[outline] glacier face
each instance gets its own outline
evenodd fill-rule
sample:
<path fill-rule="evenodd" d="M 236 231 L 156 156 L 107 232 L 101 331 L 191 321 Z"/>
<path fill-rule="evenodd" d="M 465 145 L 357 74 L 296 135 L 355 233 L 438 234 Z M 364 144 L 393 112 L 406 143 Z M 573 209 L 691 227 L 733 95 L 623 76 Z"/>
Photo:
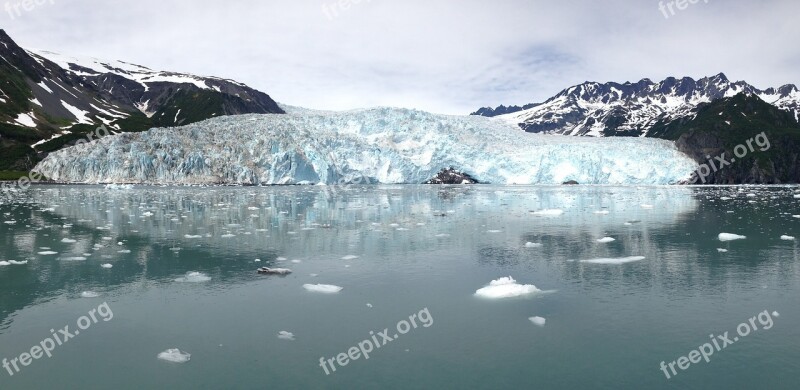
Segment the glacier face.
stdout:
<path fill-rule="evenodd" d="M 361 183 L 378 184 L 421 183 L 433 177 L 442 169 L 453 167 L 484 183 L 503 184 L 560 184 L 571 179 L 583 184 L 671 184 L 687 178 L 697 165 L 668 141 L 636 138 L 601 139 L 530 134 L 502 120 L 473 116 L 449 116 L 404 109 L 381 108 L 339 112 L 326 112 L 291 108 L 286 115 L 242 115 L 216 118 L 179 128 L 155 129 L 141 133 L 123 133 L 52 153 L 33 169 L 58 182 L 85 183 L 204 184 L 268 185 L 273 184 L 338 184 Z"/>

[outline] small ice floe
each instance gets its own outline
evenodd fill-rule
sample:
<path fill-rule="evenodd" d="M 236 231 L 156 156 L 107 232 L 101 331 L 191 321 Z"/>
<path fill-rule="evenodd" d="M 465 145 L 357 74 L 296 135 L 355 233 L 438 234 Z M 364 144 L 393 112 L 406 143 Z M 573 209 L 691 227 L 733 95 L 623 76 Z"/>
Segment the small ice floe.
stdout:
<path fill-rule="evenodd" d="M 642 209 L 653 209 L 655 205 L 643 204 L 641 206 Z"/>
<path fill-rule="evenodd" d="M 84 298 L 96 298 L 100 296 L 101 295 L 96 292 L 92 291 L 85 291 L 81 293 L 81 297 Z"/>
<path fill-rule="evenodd" d="M 232 238 L 237 236 L 234 234 L 224 234 L 220 237 L 223 238 Z"/>
<path fill-rule="evenodd" d="M 186 234 L 188 235 L 184 235 L 185 238 L 190 239 L 197 239 L 202 238 L 202 235 L 190 235 Z"/>
<path fill-rule="evenodd" d="M 727 253 L 728 251 L 727 249 L 719 248 L 717 248 L 717 251 L 720 253 Z"/>
<path fill-rule="evenodd" d="M 611 237 L 603 237 L 605 238 L 598 239 L 597 242 L 600 243 L 610 243 L 615 241 L 617 240 Z"/>
<path fill-rule="evenodd" d="M 185 363 L 191 360 L 191 354 L 178 350 L 180 349 L 174 348 L 176 349 L 169 349 L 165 351 L 158 354 L 157 357 L 158 359 L 173 363 Z"/>
<path fill-rule="evenodd" d="M 542 209 L 544 210 L 534 211 L 533 210 L 532 214 L 538 216 L 559 216 L 565 213 L 564 212 L 564 211 L 560 209 Z"/>
<path fill-rule="evenodd" d="M 800 215 L 794 215 L 791 217 L 795 218 L 799 218 L 800 220 Z"/>
<path fill-rule="evenodd" d="M 800 199 L 800 194 L 795 194 L 794 197 L 794 199 Z"/>
<path fill-rule="evenodd" d="M 259 274 L 274 275 L 288 275 L 288 274 L 292 273 L 292 270 L 284 268 L 276 268 L 262 267 L 257 270 L 258 275 Z"/>
<path fill-rule="evenodd" d="M 101 268 L 105 269 L 109 269 L 113 268 L 113 265 L 111 264 L 103 264 L 102 263 Z"/>
<path fill-rule="evenodd" d="M 643 256 L 630 256 L 632 257 L 614 258 L 602 258 L 587 260 L 580 260 L 581 263 L 591 264 L 610 265 L 617 265 L 624 264 L 641 261 L 647 258 Z"/>
<path fill-rule="evenodd" d="M 516 297 L 533 294 L 542 291 L 533 285 L 522 285 L 517 283 L 516 280 L 511 277 L 505 277 L 493 281 L 488 285 L 476 291 L 475 295 L 479 297 L 486 298 L 495 299 Z"/>
<path fill-rule="evenodd" d="M 442 233 L 440 234 L 436 234 L 435 237 L 438 238 L 443 238 L 450 237 L 451 235 L 446 233 Z"/>
<path fill-rule="evenodd" d="M 255 259 L 254 262 L 261 262 L 261 259 Z"/>
<path fill-rule="evenodd" d="M 200 272 L 188 272 L 184 277 L 178 278 L 174 280 L 175 282 L 186 283 L 197 283 L 206 282 L 211 280 L 211 278 L 204 274 Z"/>
<path fill-rule="evenodd" d="M 359 256 L 353 255 L 348 255 L 343 257 L 342 256 L 341 260 L 349 261 L 350 260 L 354 260 L 359 258 Z"/>
<path fill-rule="evenodd" d="M 542 317 L 536 316 L 534 317 L 530 317 L 529 319 L 533 324 L 538 326 L 540 327 L 544 327 L 546 323 L 546 319 Z"/>
<path fill-rule="evenodd" d="M 58 260 L 65 261 L 86 261 L 87 259 L 87 257 L 81 256 L 74 256 L 70 257 L 62 257 Z"/>
<path fill-rule="evenodd" d="M 786 235 L 784 235 L 780 237 L 781 240 L 788 241 L 794 241 L 796 240 L 795 237 Z"/>
<path fill-rule="evenodd" d="M 491 233 L 493 234 L 500 233 L 503 231 L 501 230 L 488 230 L 487 233 Z"/>
<path fill-rule="evenodd" d="M 293 341 L 295 340 L 295 336 L 293 333 L 286 331 L 280 331 L 277 336 L 280 339 L 289 341 Z"/>
<path fill-rule="evenodd" d="M 343 290 L 343 287 L 333 285 L 319 284 L 304 284 L 303 286 L 307 291 L 311 292 L 328 294 L 332 294 L 337 293 Z"/>
<path fill-rule="evenodd" d="M 120 250 L 116 253 L 125 254 L 130 254 L 131 252 L 131 250 L 123 249 L 124 250 Z"/>
<path fill-rule="evenodd" d="M 8 261 L 0 261 L 0 266 L 8 266 L 12 264 Z"/>
<path fill-rule="evenodd" d="M 54 255 L 58 254 L 58 252 L 52 251 L 42 251 L 37 253 L 40 255 L 46 255 L 44 256 L 50 255 Z"/>
<path fill-rule="evenodd" d="M 780 313 L 776 311 L 773 311 L 772 315 L 774 316 L 772 317 L 780 317 Z"/>
<path fill-rule="evenodd" d="M 278 257 L 277 256 L 276 261 L 280 262 L 287 261 L 288 259 L 284 257 Z"/>
<path fill-rule="evenodd" d="M 719 241 L 723 241 L 724 242 L 728 241 L 741 240 L 746 239 L 746 236 L 728 233 L 720 233 L 718 237 Z"/>
<path fill-rule="evenodd" d="M 22 261 L 8 260 L 10 261 L 0 261 L 0 266 L 19 265 L 24 265 L 28 264 L 28 260 Z"/>
<path fill-rule="evenodd" d="M 598 210 L 600 211 L 595 211 L 594 214 L 599 215 L 606 215 L 610 214 L 610 211 L 606 210 Z"/>
<path fill-rule="evenodd" d="M 540 243 L 526 242 L 524 246 L 526 248 L 540 248 L 544 245 Z"/>
<path fill-rule="evenodd" d="M 64 238 L 60 241 L 63 243 L 74 243 L 78 242 L 76 240 L 67 238 Z"/>
<path fill-rule="evenodd" d="M 371 303 L 367 303 L 366 306 L 369 308 L 373 308 L 373 305 Z"/>

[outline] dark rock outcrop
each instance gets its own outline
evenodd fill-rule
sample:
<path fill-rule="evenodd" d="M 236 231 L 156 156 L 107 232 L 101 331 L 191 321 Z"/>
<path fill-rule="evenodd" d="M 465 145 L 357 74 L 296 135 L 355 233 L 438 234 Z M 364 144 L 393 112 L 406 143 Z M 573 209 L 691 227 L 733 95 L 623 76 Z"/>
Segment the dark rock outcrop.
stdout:
<path fill-rule="evenodd" d="M 459 171 L 453 168 L 448 168 L 441 171 L 433 178 L 425 182 L 424 184 L 432 184 L 436 185 L 447 184 L 479 184 L 479 182 L 467 174 Z"/>

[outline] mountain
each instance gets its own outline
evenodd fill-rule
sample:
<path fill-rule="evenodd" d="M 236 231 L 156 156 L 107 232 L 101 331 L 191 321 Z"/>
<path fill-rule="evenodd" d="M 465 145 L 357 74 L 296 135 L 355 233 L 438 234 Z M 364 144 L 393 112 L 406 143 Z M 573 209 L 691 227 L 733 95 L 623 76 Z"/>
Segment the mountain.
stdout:
<path fill-rule="evenodd" d="M 496 109 L 483 108 L 472 115 L 495 116 L 518 125 L 527 132 L 599 137 L 616 136 L 645 136 L 656 123 L 678 119 L 691 115 L 699 105 L 744 93 L 755 95 L 776 107 L 791 113 L 796 121 L 800 116 L 800 93 L 795 85 L 785 85 L 779 88 L 760 90 L 743 81 L 731 82 L 723 73 L 697 80 L 688 77 L 680 79 L 672 78 L 656 83 L 646 78 L 636 83 L 602 83 L 588 82 L 568 88 L 543 103 L 511 108 L 501 106 Z"/>
<path fill-rule="evenodd" d="M 517 126 L 493 119 L 474 116 L 446 116 L 411 110 L 380 108 L 345 112 L 324 112 L 294 109 L 283 115 L 251 115 L 220 117 L 174 129 L 154 129 L 139 133 L 127 133 L 103 138 L 92 143 L 51 153 L 34 170 L 58 182 L 86 183 L 223 184 L 256 185 L 285 184 L 342 184 L 353 183 L 416 184 L 447 179 L 441 172 L 454 172 L 481 183 L 502 184 L 561 184 L 570 180 L 585 184 L 668 184 L 687 179 L 696 166 L 693 160 L 677 150 L 673 143 L 667 140 L 643 138 L 617 138 L 555 137 L 521 132 Z"/>
<path fill-rule="evenodd" d="M 767 103 L 755 95 L 743 93 L 736 96 L 702 104 L 694 111 L 692 116 L 671 120 L 659 121 L 649 130 L 648 137 L 656 137 L 675 141 L 677 148 L 694 159 L 697 163 L 706 165 L 708 174 L 697 180 L 697 184 L 773 184 L 800 183 L 800 125 L 793 114 Z"/>
<path fill-rule="evenodd" d="M 282 109 L 266 94 L 231 80 L 170 72 L 155 71 L 143 66 L 117 61 L 105 61 L 94 59 L 78 59 L 46 51 L 25 50 L 17 45 L 4 31 L 0 30 L 0 125 L 0 170 L 25 170 L 31 168 L 44 155 L 82 138 L 102 124 L 114 132 L 136 132 L 151 128 L 193 123 L 217 116 L 253 113 L 283 113 Z"/>

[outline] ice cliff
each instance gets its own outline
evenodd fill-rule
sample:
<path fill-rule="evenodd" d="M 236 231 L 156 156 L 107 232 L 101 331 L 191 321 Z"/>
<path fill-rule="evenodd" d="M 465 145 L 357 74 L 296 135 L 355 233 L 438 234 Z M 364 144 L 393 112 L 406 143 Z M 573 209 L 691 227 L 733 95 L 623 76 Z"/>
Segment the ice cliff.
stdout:
<path fill-rule="evenodd" d="M 615 138 L 603 139 L 529 134 L 501 120 L 474 116 L 447 116 L 406 109 L 378 108 L 343 112 L 327 112 L 292 109 L 285 115 L 249 115 L 222 117 L 178 128 L 160 128 L 141 133 L 123 133 L 52 153 L 34 169 L 54 181 L 80 183 L 219 184 L 257 185 L 270 184 L 422 183 L 451 166 L 483 183 L 506 184 L 560 184 L 571 179 L 583 184 L 670 184 L 688 178 L 696 164 L 668 141 L 638 138 Z"/>

